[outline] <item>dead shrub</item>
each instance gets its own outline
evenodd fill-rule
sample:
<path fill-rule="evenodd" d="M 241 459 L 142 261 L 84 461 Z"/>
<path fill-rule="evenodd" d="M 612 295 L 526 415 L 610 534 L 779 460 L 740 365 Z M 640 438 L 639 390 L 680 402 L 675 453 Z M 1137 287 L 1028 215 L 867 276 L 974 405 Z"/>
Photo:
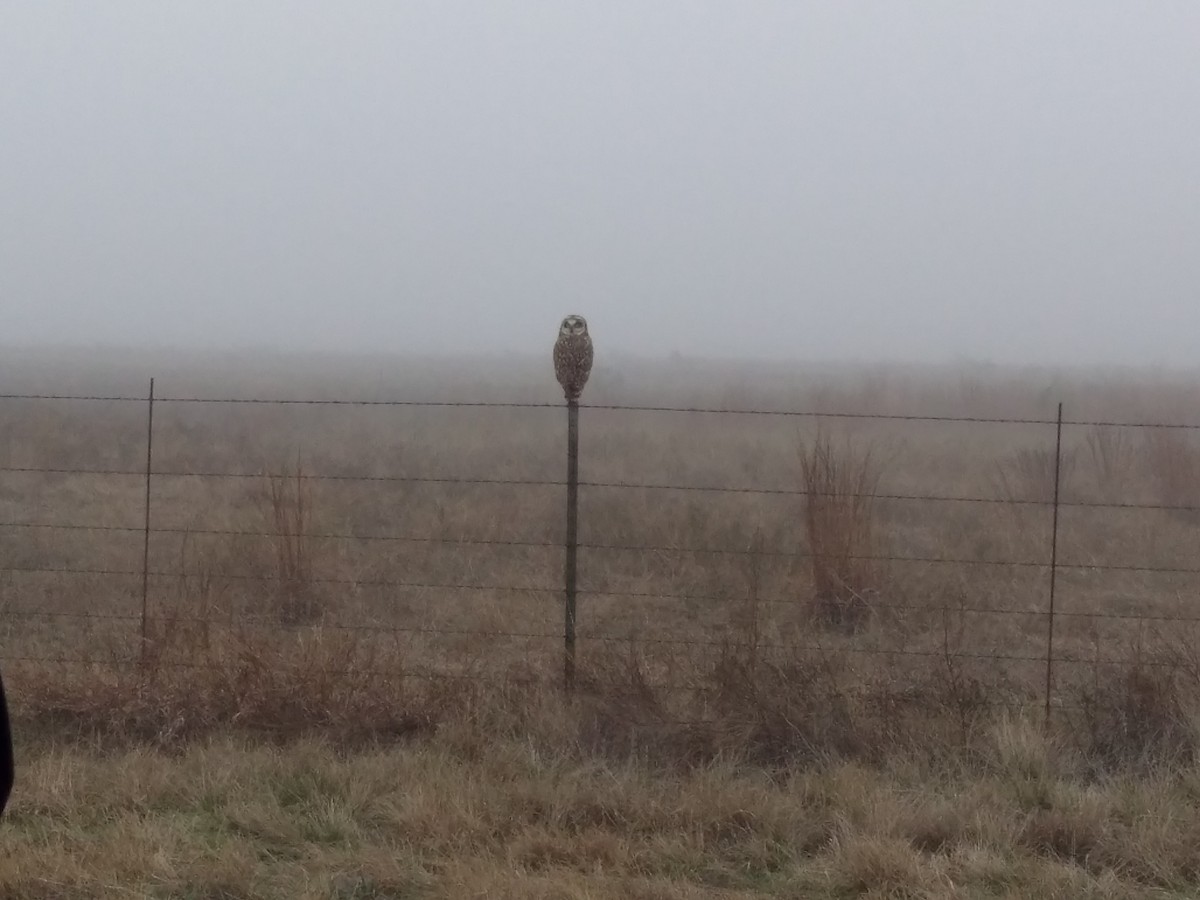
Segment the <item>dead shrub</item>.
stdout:
<path fill-rule="evenodd" d="M 140 664 L 151 669 L 157 668 L 171 656 L 186 647 L 190 653 L 207 654 L 212 648 L 212 639 L 216 630 L 226 630 L 234 621 L 234 602 L 228 581 L 219 577 L 211 550 L 193 550 L 193 535 L 184 533 L 180 545 L 177 593 L 173 606 L 160 606 L 158 614 L 150 617 L 146 623 L 146 640 L 142 648 Z M 187 661 L 176 658 L 175 663 Z"/>
<path fill-rule="evenodd" d="M 1090 428 L 1085 437 L 1084 445 L 1085 455 L 1097 489 L 1101 497 L 1108 502 L 1115 502 L 1128 495 L 1128 487 L 1138 462 L 1138 449 L 1130 429 L 1114 426 L 1097 425 Z"/>
<path fill-rule="evenodd" d="M 847 632 L 857 632 L 867 625 L 882 578 L 879 560 L 880 534 L 876 505 L 881 469 L 869 448 L 860 453 L 848 442 L 837 448 L 828 435 L 819 432 L 811 444 L 801 444 L 799 456 L 804 498 L 804 521 L 811 559 L 811 572 L 814 591 L 812 609 L 815 619 L 826 627 Z"/>
<path fill-rule="evenodd" d="M 21 690 L 24 709 L 44 723 L 67 722 L 76 733 L 149 741 L 166 747 L 224 729 L 247 730 L 281 737 L 321 731 L 344 741 L 411 733 L 429 728 L 454 708 L 437 685 L 418 686 L 392 677 L 378 664 L 375 651 L 358 633 L 318 628 L 283 631 L 245 626 L 195 626 L 195 620 L 163 619 L 142 666 L 92 664 L 60 672 L 32 666 L 13 671 Z"/>
<path fill-rule="evenodd" d="M 1003 692 L 1004 686 L 1000 677 L 993 676 L 987 683 L 976 673 L 968 670 L 967 661 L 964 655 L 966 625 L 968 618 L 965 596 L 960 594 L 958 609 L 942 609 L 942 631 L 941 654 L 937 664 L 928 670 L 923 685 L 931 700 L 941 709 L 949 713 L 956 725 L 960 744 L 965 747 L 974 736 L 978 727 L 992 715 L 994 701 Z"/>
<path fill-rule="evenodd" d="M 812 654 L 797 652 L 782 660 L 748 659 L 744 649 L 726 644 L 709 674 L 710 700 L 720 744 L 728 752 L 759 764 L 780 765 L 798 759 L 813 759 L 826 756 L 857 757 L 867 755 L 879 745 L 870 728 L 878 722 L 860 717 L 860 705 L 845 688 L 847 662 L 844 654 Z"/>
<path fill-rule="evenodd" d="M 1056 466 L 1060 497 L 1065 495 L 1076 468 L 1077 454 L 1074 450 L 1063 452 L 1059 466 L 1054 447 L 1022 448 L 998 463 L 995 478 L 998 496 L 1015 505 L 1052 503 L 1055 491 Z"/>
<path fill-rule="evenodd" d="M 745 599 L 732 607 L 730 617 L 731 633 L 733 637 L 733 649 L 752 672 L 759 658 L 762 633 L 761 588 L 762 574 L 762 553 L 763 541 L 761 529 L 756 529 L 746 556 L 746 569 L 748 588 Z"/>
<path fill-rule="evenodd" d="M 1129 661 L 1117 665 L 1096 663 L 1090 683 L 1077 687 L 1075 731 L 1082 752 L 1104 768 L 1143 767 L 1165 762 L 1185 762 L 1195 758 L 1197 749 L 1196 736 L 1185 704 L 1181 670 L 1168 659 L 1147 657 L 1138 650 Z"/>
<path fill-rule="evenodd" d="M 580 693 L 593 698 L 604 697 L 610 706 L 618 706 L 624 711 L 624 717 L 632 720 L 653 721 L 663 718 L 663 713 L 658 690 L 637 647 L 631 643 L 621 652 L 600 652 L 592 654 L 586 667 L 577 672 L 577 686 Z"/>
<path fill-rule="evenodd" d="M 636 758 L 659 765 L 688 767 L 710 763 L 719 754 L 709 724 L 682 713 L 678 701 L 690 691 L 702 695 L 704 687 L 698 682 L 691 686 L 679 685 L 665 690 L 658 685 L 641 653 L 632 645 L 623 652 L 601 652 L 590 654 L 586 665 L 577 674 L 576 702 L 572 712 L 578 749 L 587 755 L 616 759 Z"/>
<path fill-rule="evenodd" d="M 279 472 L 267 472 L 260 501 L 270 543 L 272 562 L 274 611 L 279 621 L 286 625 L 310 624 L 319 619 L 322 611 L 313 576 L 314 552 L 312 533 L 313 513 L 312 481 L 298 462 L 294 468 L 285 467 Z"/>

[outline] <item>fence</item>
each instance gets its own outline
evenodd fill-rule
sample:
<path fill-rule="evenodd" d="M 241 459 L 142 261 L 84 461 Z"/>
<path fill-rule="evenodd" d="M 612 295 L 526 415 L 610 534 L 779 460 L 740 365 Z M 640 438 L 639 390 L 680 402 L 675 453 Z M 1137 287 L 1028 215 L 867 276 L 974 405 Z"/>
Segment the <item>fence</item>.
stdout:
<path fill-rule="evenodd" d="M 855 679 L 910 684 L 933 666 L 970 683 L 983 704 L 1069 707 L 1102 669 L 1178 671 L 1194 664 L 1181 647 L 1200 614 L 1192 605 L 1196 527 L 1200 519 L 1200 456 L 1189 441 L 1193 425 L 1092 421 L 1052 418 L 998 418 L 597 404 L 581 407 L 582 429 L 565 446 L 560 404 L 206 398 L 156 395 L 152 381 L 146 397 L 2 394 L 6 443 L 0 446 L 0 617 L 6 624 L 3 661 L 87 666 L 205 665 L 204 658 L 170 658 L 166 631 L 189 624 L 229 630 L 354 632 L 380 642 L 373 657 L 399 663 L 379 670 L 392 678 L 564 680 L 569 691 L 613 648 L 658 692 L 696 695 L 699 673 L 734 657 L 777 667 L 801 655 L 870 661 L 847 669 Z M 863 448 L 888 444 L 889 429 L 912 429 L 884 460 Z"/>

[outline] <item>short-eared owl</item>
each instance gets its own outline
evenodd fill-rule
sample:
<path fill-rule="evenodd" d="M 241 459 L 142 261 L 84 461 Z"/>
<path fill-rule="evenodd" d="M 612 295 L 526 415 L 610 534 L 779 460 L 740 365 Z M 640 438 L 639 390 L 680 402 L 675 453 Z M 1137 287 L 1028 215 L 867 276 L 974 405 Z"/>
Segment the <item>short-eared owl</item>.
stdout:
<path fill-rule="evenodd" d="M 559 334 L 553 350 L 553 358 L 557 380 L 563 388 L 565 397 L 569 401 L 578 400 L 590 374 L 593 361 L 593 348 L 586 321 L 581 315 L 568 315 L 561 324 Z"/>

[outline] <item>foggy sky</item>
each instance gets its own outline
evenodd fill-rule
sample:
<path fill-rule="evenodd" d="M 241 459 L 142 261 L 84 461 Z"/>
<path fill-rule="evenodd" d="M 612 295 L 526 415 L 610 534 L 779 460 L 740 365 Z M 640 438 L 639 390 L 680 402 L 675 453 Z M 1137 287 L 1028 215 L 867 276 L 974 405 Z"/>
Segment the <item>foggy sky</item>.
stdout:
<path fill-rule="evenodd" d="M 415 352 L 542 352 L 566 312 L 587 315 L 597 345 L 633 353 L 811 358 L 1197 364 L 1200 351 L 1200 4 L 1185 2 L 820 3 L 786 2 L 331 2 L 8 2 L 0 5 L 0 343 L 52 342 Z"/>

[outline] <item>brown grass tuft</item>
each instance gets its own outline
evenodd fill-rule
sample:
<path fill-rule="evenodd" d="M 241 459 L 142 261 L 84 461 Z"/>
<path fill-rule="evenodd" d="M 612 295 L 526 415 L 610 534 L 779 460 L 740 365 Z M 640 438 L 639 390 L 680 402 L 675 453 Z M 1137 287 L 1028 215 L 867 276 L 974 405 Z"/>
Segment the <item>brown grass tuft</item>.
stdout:
<path fill-rule="evenodd" d="M 1045 503 L 1053 502 L 1057 462 L 1053 447 L 1019 449 L 998 464 L 995 479 L 999 496 L 1014 504 Z M 1078 457 L 1075 450 L 1064 450 L 1058 472 L 1060 496 L 1065 496 L 1074 474 Z"/>
<path fill-rule="evenodd" d="M 322 611 L 313 576 L 314 551 L 312 539 L 313 507 L 312 481 L 306 476 L 303 465 L 298 462 L 293 468 L 266 474 L 262 497 L 263 515 L 273 553 L 275 604 L 277 617 L 285 625 L 310 624 L 321 616 Z"/>
<path fill-rule="evenodd" d="M 1130 499 L 1129 487 L 1139 462 L 1138 446 L 1130 429 L 1117 426 L 1096 425 L 1090 428 L 1085 436 L 1084 445 L 1086 456 L 1099 496 L 1109 503 Z"/>
<path fill-rule="evenodd" d="M 1196 732 L 1186 698 L 1195 691 L 1184 688 L 1185 674 L 1162 654 L 1149 655 L 1141 651 L 1134 653 L 1127 666 L 1096 665 L 1091 680 L 1078 687 L 1077 710 L 1074 715 L 1075 732 L 1085 754 L 1103 767 L 1151 767 L 1167 763 L 1189 762 L 1196 758 L 1198 748 Z"/>
<path fill-rule="evenodd" d="M 811 568 L 814 596 L 812 608 L 817 621 L 836 630 L 855 632 L 866 626 L 872 611 L 872 599 L 878 595 L 882 574 L 878 560 L 880 541 L 875 501 L 882 472 L 870 449 L 858 453 L 848 440 L 843 447 L 836 447 L 829 435 L 819 432 L 810 444 L 801 444 L 800 467 L 804 496 L 804 522 L 811 558 Z"/>
<path fill-rule="evenodd" d="M 230 627 L 181 617 L 159 620 L 143 666 L 83 664 L 56 671 L 32 664 L 11 666 L 12 681 L 20 685 L 21 707 L 35 712 L 40 723 L 68 724 L 75 733 L 146 740 L 170 746 L 231 727 L 283 737 L 327 730 L 350 742 L 369 737 L 405 734 L 429 728 L 455 692 L 453 686 L 439 684 L 416 687 L 406 679 L 390 679 L 377 668 L 372 647 L 353 632 L 319 629 L 267 630 L 250 625 Z"/>

